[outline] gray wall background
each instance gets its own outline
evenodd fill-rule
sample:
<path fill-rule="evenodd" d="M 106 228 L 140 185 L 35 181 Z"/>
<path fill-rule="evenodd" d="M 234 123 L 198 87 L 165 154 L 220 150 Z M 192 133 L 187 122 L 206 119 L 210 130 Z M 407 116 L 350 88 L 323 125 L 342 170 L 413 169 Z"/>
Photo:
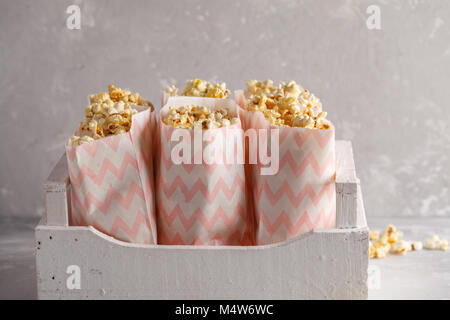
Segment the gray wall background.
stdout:
<path fill-rule="evenodd" d="M 294 79 L 320 97 L 337 129 L 337 138 L 353 140 L 358 173 L 362 182 L 367 214 L 371 216 L 450 216 L 450 135 L 447 130 L 450 119 L 450 2 L 446 0 L 417 1 L 270 1 L 266 0 L 232 1 L 135 1 L 99 0 L 92 1 L 0 0 L 0 215 L 10 217 L 35 217 L 44 214 L 43 181 L 64 150 L 64 142 L 72 133 L 83 116 L 88 94 L 105 90 L 109 83 L 136 90 L 159 106 L 162 89 L 169 84 L 183 85 L 186 80 L 195 77 L 226 82 L 231 89 L 243 88 L 249 78 L 283 80 Z M 67 30 L 66 25 L 66 7 L 75 3 L 81 6 L 81 30 Z M 381 30 L 368 30 L 366 26 L 366 8 L 372 4 L 380 5 L 381 13 Z"/>

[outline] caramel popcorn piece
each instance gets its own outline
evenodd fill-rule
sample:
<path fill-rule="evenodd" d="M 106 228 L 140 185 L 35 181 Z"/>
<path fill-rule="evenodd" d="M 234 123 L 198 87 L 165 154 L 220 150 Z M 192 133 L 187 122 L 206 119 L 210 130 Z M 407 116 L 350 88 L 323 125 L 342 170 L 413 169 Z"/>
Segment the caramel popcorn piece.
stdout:
<path fill-rule="evenodd" d="M 227 109 L 224 108 L 213 111 L 208 108 L 201 106 L 182 106 L 176 109 L 169 106 L 169 111 L 163 120 L 166 125 L 177 128 L 183 128 L 190 129 L 194 128 L 209 129 L 219 128 L 237 124 L 240 124 L 240 119 L 236 117 L 232 117 Z"/>
<path fill-rule="evenodd" d="M 373 242 L 370 242 L 369 247 L 369 258 L 371 259 L 375 258 L 375 248 L 372 243 Z"/>
<path fill-rule="evenodd" d="M 91 104 L 96 103 L 101 103 L 109 99 L 109 94 L 105 92 L 102 92 L 102 93 L 90 95 L 89 98 Z"/>
<path fill-rule="evenodd" d="M 273 80 L 260 81 L 254 80 L 247 81 L 247 89 L 245 92 L 245 96 L 248 101 L 248 111 L 259 111 L 263 113 L 265 117 L 272 125 L 281 126 L 300 127 L 314 129 L 329 129 L 333 125 L 326 119 L 327 113 L 322 111 L 322 105 L 319 99 L 310 92 L 304 89 L 294 81 L 287 83 L 281 82 L 278 86 L 274 86 Z"/>
<path fill-rule="evenodd" d="M 395 242 L 391 247 L 391 252 L 395 254 L 405 255 L 407 252 L 411 250 L 411 243 L 407 241 L 401 240 L 402 241 Z"/>
<path fill-rule="evenodd" d="M 448 249 L 449 245 L 448 240 L 444 239 L 440 239 L 438 235 L 432 235 L 432 236 L 425 240 L 425 248 L 431 250 L 441 250 L 445 251 Z"/>
<path fill-rule="evenodd" d="M 390 224 L 389 224 L 384 231 L 384 235 L 385 234 L 388 236 L 390 236 L 396 232 L 396 227 Z"/>
<path fill-rule="evenodd" d="M 411 250 L 414 251 L 418 251 L 422 250 L 423 246 L 422 242 L 418 241 L 413 241 L 411 244 Z"/>
<path fill-rule="evenodd" d="M 369 231 L 369 240 L 371 241 L 380 239 L 379 238 L 379 231 L 377 230 L 373 230 L 375 231 Z"/>
<path fill-rule="evenodd" d="M 120 88 L 117 88 L 112 84 L 108 86 L 108 90 L 110 99 L 115 102 L 121 101 L 124 97 L 128 95 L 128 92 L 124 91 Z"/>
<path fill-rule="evenodd" d="M 230 90 L 226 89 L 226 85 L 225 83 L 221 83 L 219 84 L 215 84 L 207 88 L 206 97 L 223 99 L 228 97 L 229 93 L 230 95 Z"/>
<path fill-rule="evenodd" d="M 94 141 L 94 139 L 88 136 L 82 136 L 82 137 L 74 135 L 70 138 L 73 146 L 78 146 L 84 143 L 88 143 Z"/>
<path fill-rule="evenodd" d="M 182 92 L 181 96 L 205 97 L 222 99 L 227 98 L 231 91 L 227 89 L 225 83 L 221 83 L 213 84 L 209 82 L 199 79 L 194 79 L 188 81 L 185 88 Z M 165 90 L 171 96 L 177 96 L 179 89 L 172 85 Z"/>
<path fill-rule="evenodd" d="M 112 102 L 117 102 L 121 101 L 126 103 L 137 104 L 135 105 L 150 107 L 152 111 L 154 110 L 153 106 L 150 102 L 143 98 L 137 93 L 133 93 L 128 90 L 122 90 L 121 88 L 117 88 L 113 85 L 111 83 L 108 87 L 109 100 L 114 101 Z"/>
<path fill-rule="evenodd" d="M 84 143 L 89 143 L 95 140 L 102 138 L 127 132 L 131 129 L 132 116 L 138 112 L 136 106 L 150 108 L 153 112 L 153 106 L 150 102 L 143 98 L 137 93 L 133 93 L 127 90 L 122 90 L 121 88 L 117 88 L 113 85 L 108 85 L 108 93 L 104 92 L 97 94 L 89 95 L 90 104 L 85 108 L 85 121 L 81 122 L 77 134 L 71 137 L 71 142 L 73 146 L 78 146 Z"/>
<path fill-rule="evenodd" d="M 375 243 L 370 242 L 369 251 L 369 258 L 385 258 L 390 249 L 390 247 L 388 244 L 384 244 L 379 242 L 375 242 Z"/>
<path fill-rule="evenodd" d="M 445 251 L 448 249 L 449 245 L 448 240 L 441 240 L 439 245 L 439 249 Z"/>
<path fill-rule="evenodd" d="M 166 90 L 166 91 L 169 95 L 170 96 L 177 96 L 178 94 L 178 90 L 180 90 L 173 85 L 170 85 Z"/>

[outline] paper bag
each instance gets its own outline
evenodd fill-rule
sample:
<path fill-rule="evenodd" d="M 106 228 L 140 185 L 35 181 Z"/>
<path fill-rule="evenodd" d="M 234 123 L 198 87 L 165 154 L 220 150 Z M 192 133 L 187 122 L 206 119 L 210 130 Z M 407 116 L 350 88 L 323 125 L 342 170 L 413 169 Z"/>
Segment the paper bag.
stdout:
<path fill-rule="evenodd" d="M 133 116 L 131 128 L 129 132 L 108 137 L 75 147 L 71 146 L 70 141 L 66 143 L 66 149 L 71 187 L 72 226 L 92 226 L 104 233 L 122 241 L 145 244 L 157 244 L 156 221 L 154 203 L 154 190 L 152 148 L 153 133 L 156 120 L 155 114 L 149 108 Z"/>
<path fill-rule="evenodd" d="M 159 159 L 156 176 L 158 223 L 158 244 L 211 245 L 251 245 L 253 241 L 253 223 L 247 209 L 246 184 L 244 165 L 235 160 L 240 156 L 244 157 L 243 140 L 243 131 L 240 125 L 234 125 L 227 127 L 207 130 L 195 129 L 178 129 L 165 125 L 162 120 L 169 110 L 169 106 L 177 108 L 181 106 L 198 105 L 204 106 L 214 110 L 222 107 L 228 108 L 233 114 L 237 115 L 237 107 L 233 100 L 205 98 L 181 97 L 170 97 L 160 112 L 158 150 Z M 177 151 L 181 141 L 181 137 L 192 142 L 189 155 L 182 153 L 186 161 L 179 162 Z M 228 147 L 232 151 L 231 156 L 234 161 L 227 161 L 225 151 Z M 211 157 L 215 161 L 207 161 L 202 157 L 206 154 L 215 155 Z M 201 134 L 200 145 L 195 138 L 195 134 Z M 203 137 L 210 138 L 210 141 L 203 141 Z"/>
<path fill-rule="evenodd" d="M 258 155 L 262 145 L 270 149 L 271 130 L 278 130 L 278 171 L 274 174 L 261 175 L 261 170 L 264 166 L 260 161 L 252 166 L 251 172 L 256 233 L 256 243 L 261 245 L 284 241 L 308 232 L 314 229 L 335 227 L 336 213 L 335 170 L 335 128 L 323 130 L 293 127 L 282 127 L 272 126 L 260 111 L 246 111 L 244 117 L 245 127 L 261 131 L 260 139 L 269 139 L 265 141 L 258 141 Z M 237 91 L 235 98 L 239 105 L 245 110 L 247 105 L 242 91 Z M 269 154 L 276 150 L 267 150 Z"/>

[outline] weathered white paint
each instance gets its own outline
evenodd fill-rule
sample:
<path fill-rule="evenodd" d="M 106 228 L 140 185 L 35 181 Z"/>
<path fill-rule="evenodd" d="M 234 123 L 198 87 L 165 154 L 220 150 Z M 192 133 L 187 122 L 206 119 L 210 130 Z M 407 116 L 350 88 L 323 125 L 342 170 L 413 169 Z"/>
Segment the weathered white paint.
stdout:
<path fill-rule="evenodd" d="M 367 299 L 368 239 L 367 228 L 342 229 L 315 231 L 283 243 L 266 246 L 244 247 L 156 246 L 127 244 L 111 238 L 89 227 L 50 227 L 41 225 L 36 228 L 36 239 L 38 243 L 37 260 L 38 293 L 39 299 L 109 299 L 122 298 L 145 299 Z M 67 268 L 70 264 L 81 267 L 81 290 L 70 290 L 66 288 Z"/>
<path fill-rule="evenodd" d="M 352 146 L 350 141 L 336 141 L 336 169 L 339 174 L 336 174 L 336 206 L 339 213 L 336 217 L 336 228 L 349 228 L 357 226 L 357 195 L 359 183 L 359 180 L 356 176 L 355 165 L 354 163 Z"/>
<path fill-rule="evenodd" d="M 362 212 L 358 212 L 356 220 L 356 226 L 359 227 L 368 227 L 366 216 L 364 203 L 362 195 L 362 193 L 360 185 L 358 185 L 357 194 L 357 210 L 362 210 Z"/>
<path fill-rule="evenodd" d="M 68 185 L 69 185 L 66 156 L 63 154 L 57 164 L 52 171 L 44 185 L 44 189 L 46 194 L 46 213 L 47 225 L 56 226 L 69 226 L 69 216 L 70 202 L 68 198 Z"/>
<path fill-rule="evenodd" d="M 36 228 L 36 251 L 38 295 L 42 299 L 110 299 L 121 298 L 150 299 L 367 299 L 368 233 L 360 188 L 355 190 L 356 203 L 355 212 L 348 212 L 355 223 L 349 228 L 326 230 L 317 230 L 285 242 L 265 246 L 243 247 L 231 247 L 140 245 L 121 242 L 103 234 L 91 227 L 68 227 L 64 225 L 47 225 L 44 218 Z M 345 183 L 352 181 L 342 168 L 351 171 L 351 164 L 342 153 L 352 154 L 350 142 L 336 141 L 337 167 L 337 180 Z M 72 265 L 79 266 L 81 271 L 81 289 L 67 289 L 67 268 Z M 60 172 L 61 189 L 67 186 L 62 163 L 54 172 Z M 56 220 L 53 211 L 50 219 Z M 342 213 L 337 207 L 337 217 Z M 350 178 L 356 180 L 356 174 Z M 68 214 L 62 210 L 60 214 Z"/>

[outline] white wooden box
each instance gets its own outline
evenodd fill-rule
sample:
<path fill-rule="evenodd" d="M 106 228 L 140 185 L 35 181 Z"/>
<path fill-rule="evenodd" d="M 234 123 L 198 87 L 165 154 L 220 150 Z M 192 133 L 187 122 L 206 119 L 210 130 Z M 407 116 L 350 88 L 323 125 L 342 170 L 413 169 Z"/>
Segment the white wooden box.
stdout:
<path fill-rule="evenodd" d="M 368 294 L 367 282 L 368 274 L 368 232 L 359 181 L 356 176 L 351 143 L 347 141 L 336 141 L 336 174 L 337 210 L 336 229 L 326 230 L 316 230 L 285 242 L 270 245 L 249 247 L 231 247 L 141 245 L 125 243 L 114 239 L 90 227 L 70 227 L 70 186 L 65 155 L 63 155 L 45 183 L 47 213 L 35 229 L 38 295 L 39 299 L 366 299 Z"/>

